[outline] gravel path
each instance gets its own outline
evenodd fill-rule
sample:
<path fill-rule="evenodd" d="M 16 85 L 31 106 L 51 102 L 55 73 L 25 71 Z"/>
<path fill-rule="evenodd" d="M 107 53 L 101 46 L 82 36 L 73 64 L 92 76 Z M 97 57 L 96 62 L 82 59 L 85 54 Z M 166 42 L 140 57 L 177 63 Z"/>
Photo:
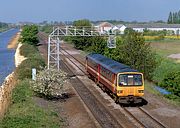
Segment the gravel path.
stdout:
<path fill-rule="evenodd" d="M 180 59 L 180 53 L 176 54 L 172 54 L 167 57 L 175 59 Z"/>

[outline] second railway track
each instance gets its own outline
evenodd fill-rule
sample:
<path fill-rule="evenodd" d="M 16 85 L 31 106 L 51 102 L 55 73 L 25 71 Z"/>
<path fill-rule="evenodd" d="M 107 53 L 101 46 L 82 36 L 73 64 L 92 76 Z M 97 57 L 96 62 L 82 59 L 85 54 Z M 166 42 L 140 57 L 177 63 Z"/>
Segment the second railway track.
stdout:
<path fill-rule="evenodd" d="M 122 107 L 123 110 L 132 117 L 135 122 L 135 123 L 137 127 L 152 128 L 164 128 L 168 127 L 164 125 L 163 124 L 152 116 L 141 107 Z M 81 67 L 82 68 L 78 68 L 83 72 L 85 73 L 83 74 L 86 74 L 85 69 L 85 64 L 80 61 L 68 53 L 65 49 L 61 48 L 62 51 L 63 49 L 64 54 L 66 54 L 72 57 L 73 58 L 72 63 L 75 63 L 75 61 L 79 63 L 79 66 L 77 63 L 76 65 Z"/>
<path fill-rule="evenodd" d="M 64 67 L 68 68 L 68 72 L 74 76 L 77 76 L 72 79 L 71 80 L 72 83 L 77 83 L 73 85 L 73 86 L 83 101 L 87 106 L 94 116 L 101 126 L 105 128 L 118 128 L 132 126 L 129 122 L 129 125 L 126 125 L 128 120 L 124 121 L 123 125 L 122 122 L 122 121 L 118 121 L 106 107 L 104 107 L 103 103 L 98 101 L 94 95 L 92 93 L 83 83 L 79 78 L 79 77 L 84 76 L 86 75 L 85 66 L 85 64 L 81 61 L 80 61 L 76 58 L 67 52 L 65 49 L 61 48 L 61 55 L 64 56 L 64 60 L 66 57 L 66 62 L 70 63 L 71 63 L 71 66 L 77 67 L 79 71 L 77 72 L 75 72 L 71 71 L 70 66 L 66 63 Z M 118 115 L 119 113 L 127 115 L 132 119 L 130 119 L 134 124 L 135 126 L 133 127 L 140 127 L 155 128 L 153 127 L 162 128 L 167 128 L 163 124 L 153 117 L 150 114 L 143 110 L 143 108 L 137 107 L 120 107 L 119 105 L 119 111 L 116 111 L 118 112 L 113 114 L 119 117 L 120 117 L 123 115 Z M 44 36 L 42 32 L 41 35 L 44 39 Z M 123 117 L 122 118 L 122 119 L 118 118 L 121 120 L 123 120 Z"/>
<path fill-rule="evenodd" d="M 81 98 L 93 115 L 99 123 L 103 128 L 123 128 L 123 127 L 110 113 L 102 104 L 102 103 L 98 101 L 94 95 L 89 90 L 78 77 L 73 77 L 75 78 L 69 80 L 71 81 L 69 82 L 74 83 L 73 86 Z M 74 76 L 80 76 L 83 74 L 76 74 L 73 72 L 71 70 L 67 64 L 65 64 L 66 66 L 69 70 L 68 72 Z M 72 62 L 72 64 L 76 65 L 77 67 L 77 64 L 73 62 L 69 57 L 68 60 Z M 67 55 L 66 55 L 62 52 L 61 51 L 62 55 L 66 56 L 66 60 L 67 59 Z"/>

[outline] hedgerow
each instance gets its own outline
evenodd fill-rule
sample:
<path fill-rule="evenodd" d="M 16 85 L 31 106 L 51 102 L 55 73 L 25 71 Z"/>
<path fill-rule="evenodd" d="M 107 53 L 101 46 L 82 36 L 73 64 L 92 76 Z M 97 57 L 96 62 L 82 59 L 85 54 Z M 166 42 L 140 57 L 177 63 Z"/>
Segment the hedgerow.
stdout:
<path fill-rule="evenodd" d="M 165 88 L 171 92 L 175 95 L 180 97 L 180 70 L 174 70 L 176 71 L 171 71 L 166 74 L 164 78 L 158 85 Z"/>

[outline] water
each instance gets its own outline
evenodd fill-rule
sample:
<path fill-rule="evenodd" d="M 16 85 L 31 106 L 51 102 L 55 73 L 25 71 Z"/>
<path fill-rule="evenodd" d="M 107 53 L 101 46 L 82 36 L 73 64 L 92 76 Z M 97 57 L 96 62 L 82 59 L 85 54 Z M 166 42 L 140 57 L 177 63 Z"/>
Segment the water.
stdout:
<path fill-rule="evenodd" d="M 20 30 L 17 29 L 12 29 L 5 32 L 1 33 L 0 34 L 0 85 L 2 84 L 4 80 L 15 68 L 14 59 L 15 49 L 7 49 L 7 45 L 12 37 Z"/>
<path fill-rule="evenodd" d="M 158 86 L 153 87 L 162 94 L 167 95 L 172 93 L 168 91 L 167 90 L 162 88 Z"/>

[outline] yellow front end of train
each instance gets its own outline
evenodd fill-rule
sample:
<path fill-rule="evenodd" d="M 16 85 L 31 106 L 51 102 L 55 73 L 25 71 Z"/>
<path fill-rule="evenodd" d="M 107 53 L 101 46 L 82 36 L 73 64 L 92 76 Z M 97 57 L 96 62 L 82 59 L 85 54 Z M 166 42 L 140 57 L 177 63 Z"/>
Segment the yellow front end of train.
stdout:
<path fill-rule="evenodd" d="M 143 75 L 142 73 L 134 72 L 122 72 L 124 73 L 119 73 L 117 76 L 117 95 L 119 98 L 119 102 L 123 102 L 121 103 L 128 102 L 141 102 L 142 100 L 142 98 L 141 98 L 144 94 L 144 80 Z"/>

